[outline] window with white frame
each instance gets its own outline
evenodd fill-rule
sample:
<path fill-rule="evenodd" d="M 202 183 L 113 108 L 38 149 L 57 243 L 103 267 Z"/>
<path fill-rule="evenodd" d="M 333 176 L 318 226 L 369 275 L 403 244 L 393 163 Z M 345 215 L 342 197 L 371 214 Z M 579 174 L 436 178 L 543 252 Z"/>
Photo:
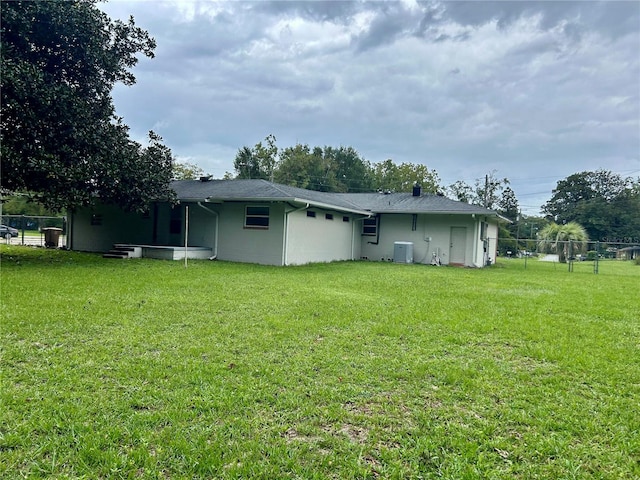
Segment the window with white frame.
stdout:
<path fill-rule="evenodd" d="M 371 236 L 376 236 L 378 228 L 378 221 L 377 217 L 367 218 L 363 219 L 363 224 L 362 235 Z"/>
<path fill-rule="evenodd" d="M 247 206 L 245 213 L 245 219 L 244 226 L 245 228 L 268 229 L 269 227 L 269 206 Z"/>

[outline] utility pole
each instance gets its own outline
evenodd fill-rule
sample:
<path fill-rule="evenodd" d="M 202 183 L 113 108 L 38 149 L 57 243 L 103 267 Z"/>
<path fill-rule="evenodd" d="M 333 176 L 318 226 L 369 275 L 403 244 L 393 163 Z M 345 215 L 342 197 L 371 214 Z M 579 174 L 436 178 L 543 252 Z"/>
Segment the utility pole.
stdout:
<path fill-rule="evenodd" d="M 485 180 L 484 199 L 484 207 L 487 208 L 488 208 L 488 175 L 485 175 Z"/>

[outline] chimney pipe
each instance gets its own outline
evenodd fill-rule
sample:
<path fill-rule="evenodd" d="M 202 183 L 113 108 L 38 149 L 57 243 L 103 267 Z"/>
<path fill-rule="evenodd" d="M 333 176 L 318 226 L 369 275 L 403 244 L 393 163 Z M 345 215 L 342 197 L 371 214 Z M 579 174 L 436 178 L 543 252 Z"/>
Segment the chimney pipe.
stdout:
<path fill-rule="evenodd" d="M 413 196 L 416 197 L 420 197 L 421 195 L 421 187 L 419 184 L 415 184 L 413 187 Z"/>

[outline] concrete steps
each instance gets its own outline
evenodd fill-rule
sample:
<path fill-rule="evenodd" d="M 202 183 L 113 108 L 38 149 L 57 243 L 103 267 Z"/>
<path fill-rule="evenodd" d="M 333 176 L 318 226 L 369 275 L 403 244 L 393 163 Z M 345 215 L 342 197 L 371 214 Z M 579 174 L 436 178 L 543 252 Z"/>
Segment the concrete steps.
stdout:
<path fill-rule="evenodd" d="M 115 244 L 114 248 L 103 254 L 103 258 L 115 258 L 119 259 L 138 258 L 142 258 L 142 248 L 138 246 L 134 246 L 121 244 Z"/>

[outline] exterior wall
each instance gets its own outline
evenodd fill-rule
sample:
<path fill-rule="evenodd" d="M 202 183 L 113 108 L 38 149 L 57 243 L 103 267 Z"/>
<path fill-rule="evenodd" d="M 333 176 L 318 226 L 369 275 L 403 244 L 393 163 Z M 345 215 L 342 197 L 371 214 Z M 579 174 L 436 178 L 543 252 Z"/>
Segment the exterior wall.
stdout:
<path fill-rule="evenodd" d="M 497 221 L 493 220 L 489 225 L 487 235 L 488 236 L 487 241 L 486 261 L 485 264 L 490 261 L 491 264 L 495 264 L 497 256 L 498 248 L 499 225 Z"/>
<path fill-rule="evenodd" d="M 313 262 L 327 262 L 339 260 L 351 260 L 355 257 L 353 237 L 354 231 L 354 220 L 352 215 L 334 211 L 327 211 L 313 208 L 306 210 L 298 210 L 288 213 L 287 241 L 285 265 L 303 264 Z M 315 217 L 306 216 L 308 210 L 316 213 Z M 326 219 L 327 214 L 332 215 L 334 219 Z M 348 222 L 344 222 L 343 218 L 348 218 Z"/>
<path fill-rule="evenodd" d="M 92 209 L 82 209 L 73 215 L 72 232 L 72 249 L 82 251 L 105 252 L 111 249 L 115 243 L 146 245 L 163 245 L 184 246 L 184 231 L 185 207 L 189 206 L 189 226 L 188 245 L 194 247 L 207 247 L 213 249 L 219 260 L 276 265 L 282 265 L 284 214 L 284 204 L 269 204 L 270 210 L 269 227 L 265 229 L 257 228 L 246 228 L 244 225 L 246 205 L 260 205 L 248 203 L 203 204 L 209 211 L 205 210 L 196 203 L 183 203 L 172 207 L 168 204 L 159 204 L 147 218 L 139 214 L 127 213 L 116 207 L 102 206 Z M 101 215 L 101 225 L 91 225 L 91 219 L 94 214 Z M 172 216 L 176 222 L 178 227 L 173 234 L 170 228 Z M 154 240 L 154 215 L 156 215 L 156 236 Z M 219 230 L 216 253 L 216 225 Z M 218 218 L 214 215 L 211 211 L 218 212 Z"/>
<path fill-rule="evenodd" d="M 264 203 L 225 203 L 221 205 L 206 204 L 207 206 L 220 212 L 219 219 L 219 232 L 217 258 L 221 260 L 272 265 L 282 265 L 284 221 L 284 205 L 279 203 L 267 204 L 270 208 L 268 229 L 258 228 L 244 228 L 245 212 L 245 207 L 255 205 L 264 206 Z"/>
<path fill-rule="evenodd" d="M 366 258 L 379 261 L 393 261 L 395 242 L 412 242 L 414 263 L 431 264 L 433 252 L 437 254 L 444 265 L 450 263 L 451 227 L 464 227 L 466 231 L 464 261 L 465 266 L 483 267 L 489 258 L 494 263 L 497 251 L 498 224 L 496 220 L 465 215 L 417 215 L 415 221 L 412 214 L 380 214 L 377 236 L 362 236 L 362 218 L 341 212 L 309 209 L 316 212 L 316 218 L 307 217 L 306 210 L 291 211 L 291 206 L 280 203 L 228 203 L 223 204 L 203 203 L 204 208 L 195 203 L 183 203 L 172 208 L 169 204 L 158 204 L 146 215 L 125 212 L 113 206 L 104 206 L 94 209 L 82 209 L 73 214 L 71 228 L 71 249 L 84 251 L 107 252 L 117 243 L 145 245 L 184 246 L 184 207 L 189 206 L 189 247 L 210 247 L 220 260 L 274 265 L 297 264 Z M 269 228 L 248 228 L 244 226 L 246 206 L 268 206 L 269 210 Z M 485 241 L 481 225 L 487 223 Z M 326 213 L 333 214 L 333 221 L 325 218 Z M 93 215 L 99 215 L 99 222 L 92 222 Z M 170 225 L 173 218 L 175 232 L 171 233 Z M 342 221 L 346 215 L 350 222 Z"/>
<path fill-rule="evenodd" d="M 94 209 L 84 208 L 73 213 L 71 229 L 71 248 L 74 250 L 94 252 L 105 252 L 111 249 L 115 243 L 144 244 L 150 244 L 152 239 L 153 223 L 152 215 L 146 217 L 141 214 L 125 212 L 114 206 L 102 206 Z M 95 214 L 94 221 L 92 226 L 92 218 Z"/>
<path fill-rule="evenodd" d="M 361 235 L 361 257 L 378 261 L 393 261 L 394 242 L 412 242 L 414 263 L 430 264 L 434 253 L 438 255 L 442 264 L 449 264 L 449 259 L 451 236 L 451 227 L 466 227 L 465 250 L 465 266 L 482 266 L 483 250 L 482 243 L 479 238 L 479 219 L 475 219 L 468 215 L 417 215 L 415 229 L 413 231 L 413 214 L 381 214 L 379 220 L 379 237 Z"/>

